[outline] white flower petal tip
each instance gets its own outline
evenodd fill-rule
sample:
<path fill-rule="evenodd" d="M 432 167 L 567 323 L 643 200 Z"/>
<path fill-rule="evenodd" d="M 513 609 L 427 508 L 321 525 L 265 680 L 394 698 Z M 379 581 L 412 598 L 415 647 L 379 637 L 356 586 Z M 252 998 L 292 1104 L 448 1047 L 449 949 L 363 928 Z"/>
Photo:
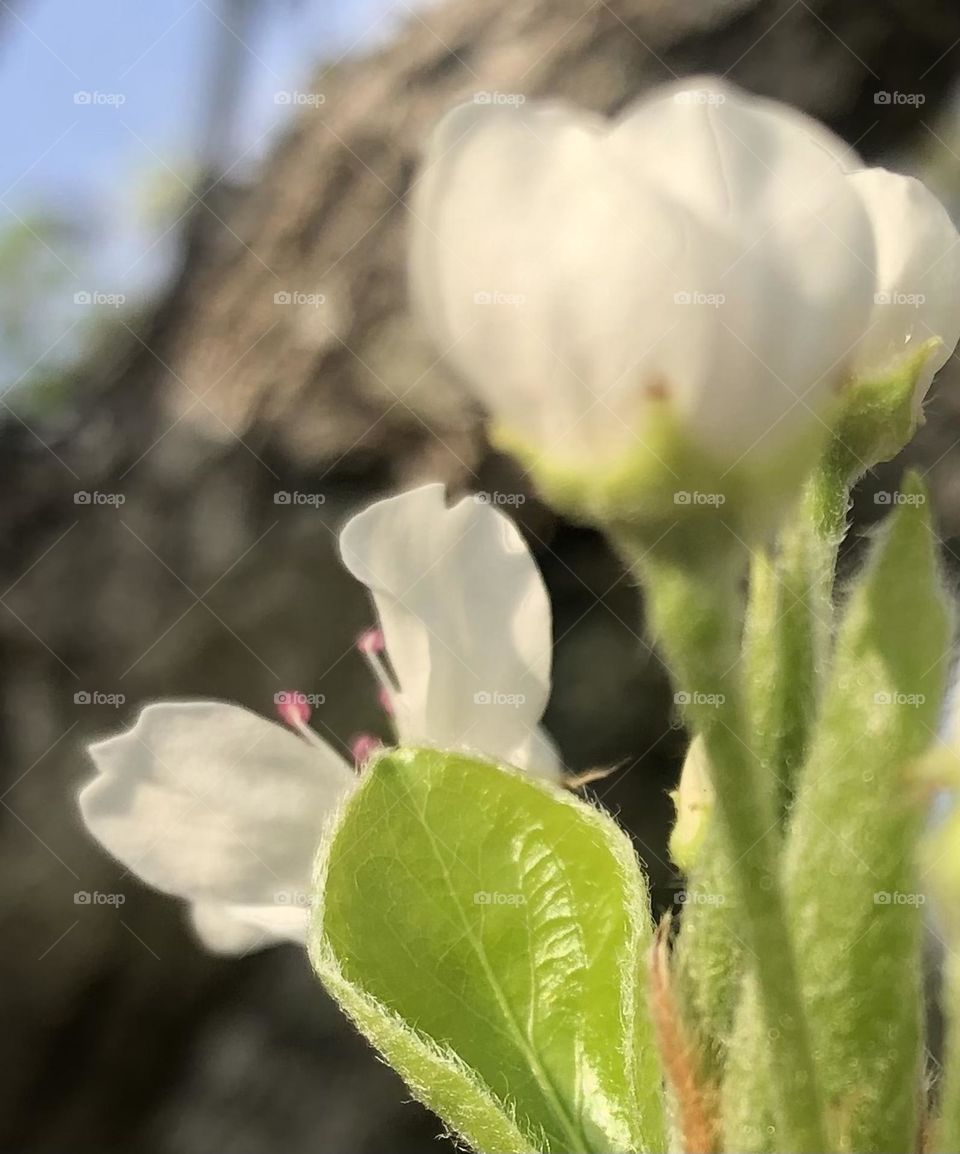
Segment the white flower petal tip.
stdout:
<path fill-rule="evenodd" d="M 390 697 L 399 738 L 402 744 L 466 750 L 552 777 L 559 772 L 557 754 L 538 726 L 549 695 L 552 644 L 550 603 L 538 570 L 517 528 L 507 516 L 478 497 L 467 497 L 448 507 L 443 484 L 430 484 L 378 502 L 350 520 L 340 535 L 343 564 L 372 592 L 382 629 L 389 672 L 376 651 L 373 662 Z"/>
<path fill-rule="evenodd" d="M 789 107 L 752 96 L 712 77 L 696 77 L 655 91 L 611 122 L 560 105 L 464 106 L 449 113 L 436 129 L 411 201 L 410 277 L 413 302 L 439 347 L 491 413 L 497 443 L 521 456 L 552 503 L 597 521 L 669 514 L 676 493 L 717 483 L 731 521 L 745 492 L 764 484 L 766 504 L 787 502 L 819 453 L 842 386 L 864 359 L 925 335 L 940 336 L 947 356 L 957 339 L 956 244 L 947 216 L 920 184 L 859 168 L 857 154 L 822 125 Z M 927 310 L 877 316 L 876 298 L 915 273 L 939 303 Z M 899 214 L 902 244 L 890 232 Z"/>
<path fill-rule="evenodd" d="M 89 830 L 111 854 L 149 885 L 195 903 L 195 921 L 206 941 L 221 941 L 220 949 L 251 948 L 256 937 L 266 944 L 281 937 L 302 938 L 302 904 L 309 893 L 312 862 L 326 821 L 355 785 L 355 775 L 340 757 L 317 738 L 311 745 L 280 726 L 238 706 L 215 702 L 170 702 L 146 706 L 130 730 L 88 747 L 99 774 L 78 795 L 81 813 Z"/>
<path fill-rule="evenodd" d="M 869 215 L 874 234 L 876 253 L 876 277 L 874 306 L 868 328 L 857 350 L 855 373 L 876 376 L 926 343 L 930 353 L 917 382 L 913 411 L 919 416 L 927 389 L 934 376 L 951 356 L 960 338 L 960 236 L 948 214 L 936 197 L 917 179 L 876 168 L 854 173 L 849 178 L 861 197 Z"/>

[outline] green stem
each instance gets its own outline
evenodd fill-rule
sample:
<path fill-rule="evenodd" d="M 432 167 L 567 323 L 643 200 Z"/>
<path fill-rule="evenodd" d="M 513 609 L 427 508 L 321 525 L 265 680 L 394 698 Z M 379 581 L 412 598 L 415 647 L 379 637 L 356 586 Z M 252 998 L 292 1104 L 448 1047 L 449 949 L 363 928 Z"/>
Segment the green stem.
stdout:
<path fill-rule="evenodd" d="M 807 482 L 801 499 L 798 518 L 798 538 L 790 551 L 791 559 L 798 572 L 805 574 L 817 607 L 822 610 L 818 618 L 823 627 L 822 636 L 828 637 L 831 631 L 834 583 L 838 552 L 847 531 L 851 487 L 857 475 L 850 474 L 829 451 Z"/>
<path fill-rule="evenodd" d="M 751 562 L 750 591 L 745 634 L 745 663 L 749 705 L 756 738 L 756 752 L 768 775 L 781 783 L 779 805 L 786 807 L 798 770 L 805 760 L 808 738 L 818 709 L 820 676 L 827 661 L 832 633 L 833 587 L 837 553 L 845 531 L 849 491 L 842 477 L 825 462 L 808 480 L 801 499 L 781 533 L 776 558 L 763 549 L 755 552 Z"/>
<path fill-rule="evenodd" d="M 714 780 L 717 820 L 726 840 L 744 939 L 756 965 L 759 995 L 770 1042 L 776 1098 L 774 1105 L 785 1149 L 801 1154 L 826 1150 L 817 1078 L 778 875 L 780 835 L 771 782 L 755 755 L 739 683 L 740 612 L 736 568 L 706 570 L 705 566 L 645 555 L 634 543 L 627 554 L 646 582 L 650 613 L 694 728 L 703 735 Z"/>

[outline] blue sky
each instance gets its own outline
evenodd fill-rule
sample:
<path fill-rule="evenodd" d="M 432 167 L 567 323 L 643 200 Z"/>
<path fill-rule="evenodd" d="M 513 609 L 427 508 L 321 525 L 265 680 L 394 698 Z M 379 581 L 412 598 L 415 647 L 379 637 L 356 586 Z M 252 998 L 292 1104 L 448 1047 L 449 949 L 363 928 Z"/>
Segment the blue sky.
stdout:
<path fill-rule="evenodd" d="M 155 161 L 124 123 L 164 158 L 177 163 L 196 142 L 213 35 L 226 35 L 218 15 L 228 7 L 223 0 L 56 0 L 19 0 L 24 15 L 8 17 L 0 66 L 0 103 L 8 110 L 0 159 L 0 190 L 20 179 L 14 199 L 27 204 L 38 192 L 47 195 L 104 194 L 125 169 Z M 324 57 L 337 56 L 354 43 L 359 50 L 390 23 L 389 0 L 261 0 L 262 13 L 248 43 L 249 83 L 243 114 L 248 144 L 279 116 L 273 93 L 306 78 L 312 63 Z M 73 101 L 78 90 L 121 95 L 125 103 L 79 106 Z"/>
<path fill-rule="evenodd" d="M 187 176 L 200 139 L 215 35 L 230 37 L 220 20 L 229 10 L 229 0 L 19 0 L 14 13 L 7 11 L 0 43 L 0 106 L 5 110 L 0 155 L 0 226 L 6 226 L 48 207 L 81 224 L 89 242 L 76 252 L 55 245 L 49 260 L 60 262 L 65 282 L 75 289 L 124 294 L 129 302 L 150 292 L 169 265 L 176 234 L 155 245 L 166 223 L 144 219 L 145 188 L 163 183 L 177 191 L 176 173 Z M 306 88 L 312 66 L 321 60 L 363 50 L 386 36 L 404 9 L 396 0 L 260 0 L 260 15 L 242 50 L 247 62 L 232 159 L 242 158 L 233 175 L 249 175 L 292 110 L 276 102 L 276 92 Z M 89 103 L 77 103 L 77 93 L 91 93 Z"/>

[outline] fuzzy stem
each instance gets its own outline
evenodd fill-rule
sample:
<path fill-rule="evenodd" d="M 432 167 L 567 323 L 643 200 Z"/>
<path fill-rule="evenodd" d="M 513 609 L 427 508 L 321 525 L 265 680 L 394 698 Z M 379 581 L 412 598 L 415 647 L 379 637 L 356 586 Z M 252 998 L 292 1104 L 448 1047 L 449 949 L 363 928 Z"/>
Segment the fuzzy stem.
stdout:
<path fill-rule="evenodd" d="M 755 756 L 739 683 L 740 601 L 737 586 L 739 567 L 721 564 L 713 569 L 676 558 L 652 557 L 634 544 L 622 542 L 634 569 L 645 580 L 652 619 L 693 727 L 704 737 L 716 795 L 716 817 L 726 843 L 744 938 L 756 966 L 759 994 L 770 1041 L 777 1099 L 774 1106 L 785 1148 L 800 1154 L 825 1151 L 823 1120 L 815 1069 L 778 874 L 780 836 L 771 780 Z"/>
<path fill-rule="evenodd" d="M 832 633 L 833 585 L 838 550 L 845 532 L 849 493 L 846 482 L 827 460 L 808 480 L 799 504 L 782 531 L 776 558 L 763 550 L 753 553 L 745 641 L 745 665 L 751 716 L 756 736 L 756 752 L 768 774 L 781 783 L 779 804 L 787 805 L 796 776 L 805 758 L 808 739 L 818 709 L 820 676 L 826 663 Z"/>

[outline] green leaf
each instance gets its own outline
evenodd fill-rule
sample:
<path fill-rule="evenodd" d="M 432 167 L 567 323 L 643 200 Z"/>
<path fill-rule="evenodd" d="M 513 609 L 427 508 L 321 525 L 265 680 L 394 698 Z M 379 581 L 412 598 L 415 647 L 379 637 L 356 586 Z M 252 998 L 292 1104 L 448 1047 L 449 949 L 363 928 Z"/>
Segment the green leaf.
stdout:
<path fill-rule="evenodd" d="M 737 934 L 744 944 L 743 958 L 756 976 L 768 1047 L 760 1059 L 774 1070 L 775 1106 L 784 1149 L 808 1152 L 823 1151 L 825 1128 L 815 1060 L 805 1016 L 780 875 L 781 839 L 772 779 L 755 754 L 749 719 L 743 698 L 740 662 L 741 620 L 738 566 L 724 569 L 705 554 L 695 561 L 653 549 L 631 555 L 629 543 L 621 537 L 620 545 L 631 564 L 645 579 L 649 620 L 661 640 L 671 672 L 686 705 L 685 717 L 703 739 L 715 800 L 711 825 L 718 830 L 722 872 L 727 875 L 736 904 Z M 725 1017 L 736 990 L 727 980 L 734 954 L 727 946 L 731 921 L 725 914 L 706 927 L 693 926 L 693 953 L 681 965 L 689 980 L 682 989 L 685 1016 L 694 1017 L 700 1037 L 706 1032 L 708 1046 L 722 1059 L 723 1037 L 711 1037 L 717 1016 L 710 1022 L 702 1018 L 703 992 L 715 987 L 725 999 L 721 1008 Z M 689 920 L 680 937 L 692 933 Z M 708 949 L 696 946 L 698 936 Z"/>
<path fill-rule="evenodd" d="M 741 910 L 738 903 L 729 850 L 716 825 L 712 824 L 706 832 L 703 845 L 685 887 L 681 928 L 675 947 L 677 980 L 685 1026 L 694 1043 L 700 1077 L 713 1084 L 719 1082 L 727 1052 L 727 1047 L 746 967 Z"/>
<path fill-rule="evenodd" d="M 798 786 L 785 858 L 786 894 L 812 1033 L 839 1149 L 876 1151 L 912 1149 L 917 1130 L 918 1074 L 921 1064 L 921 894 L 915 858 L 923 817 L 923 796 L 910 779 L 911 764 L 933 741 L 943 697 L 950 644 L 950 625 L 922 483 L 907 477 L 897 507 L 848 601 L 820 718 Z"/>
<path fill-rule="evenodd" d="M 930 823 L 922 844 L 921 861 L 922 876 L 934 905 L 932 923 L 943 947 L 940 1001 L 945 1020 L 942 1072 L 939 1087 L 940 1114 L 929 1149 L 947 1153 L 960 1149 L 960 804 L 960 735 L 955 705 L 942 742 L 929 752 L 919 767 L 918 782 L 942 792 L 936 810 L 947 809 Z"/>
<path fill-rule="evenodd" d="M 429 750 L 406 749 L 387 752 L 367 771 L 320 854 L 319 899 L 309 944 L 312 962 L 327 988 L 425 1103 L 477 1150 L 571 1152 L 654 1150 L 664 1148 L 660 1079 L 644 999 L 644 953 L 652 939 L 646 886 L 629 840 L 606 815 L 554 787 L 470 757 Z"/>
<path fill-rule="evenodd" d="M 761 548 L 753 553 L 744 647 L 745 678 L 757 753 L 775 787 L 778 809 L 789 803 L 793 782 L 804 760 L 809 736 L 819 702 L 821 673 L 829 646 L 833 574 L 840 534 L 821 535 L 813 504 L 816 476 L 808 481 L 803 497 L 785 521 L 778 538 L 775 555 Z M 846 490 L 842 493 L 842 508 L 846 507 Z"/>
<path fill-rule="evenodd" d="M 742 989 L 728 1046 L 721 1100 L 722 1123 L 725 1149 L 734 1150 L 741 1154 L 768 1154 L 780 1148 L 776 1138 L 776 1129 L 772 1122 L 772 1106 L 775 1096 L 771 1067 L 761 1059 L 765 1049 L 766 1028 L 759 1001 L 755 975 L 749 973 L 742 983 Z"/>
<path fill-rule="evenodd" d="M 673 862 L 686 874 L 681 929 L 674 946 L 675 970 L 685 1028 L 697 1057 L 698 1075 L 704 1082 L 719 1084 L 727 1043 L 744 974 L 742 933 L 728 848 L 715 821 L 715 795 L 710 779 L 710 769 L 702 736 L 695 737 L 688 750 L 677 790 L 671 794 L 677 810 L 677 821 L 668 845 Z"/>
<path fill-rule="evenodd" d="M 788 802 L 793 780 L 806 755 L 810 730 L 819 706 L 821 670 L 826 666 L 832 634 L 832 590 L 838 550 L 846 530 L 850 486 L 872 466 L 893 456 L 910 440 L 922 419 L 921 404 L 928 360 L 940 342 L 935 337 L 899 358 L 880 375 L 859 377 L 844 392 L 834 427 L 818 466 L 806 480 L 801 498 L 783 521 L 772 556 L 761 548 L 753 554 L 745 649 L 747 682 L 758 755 L 780 784 L 783 801 Z"/>

